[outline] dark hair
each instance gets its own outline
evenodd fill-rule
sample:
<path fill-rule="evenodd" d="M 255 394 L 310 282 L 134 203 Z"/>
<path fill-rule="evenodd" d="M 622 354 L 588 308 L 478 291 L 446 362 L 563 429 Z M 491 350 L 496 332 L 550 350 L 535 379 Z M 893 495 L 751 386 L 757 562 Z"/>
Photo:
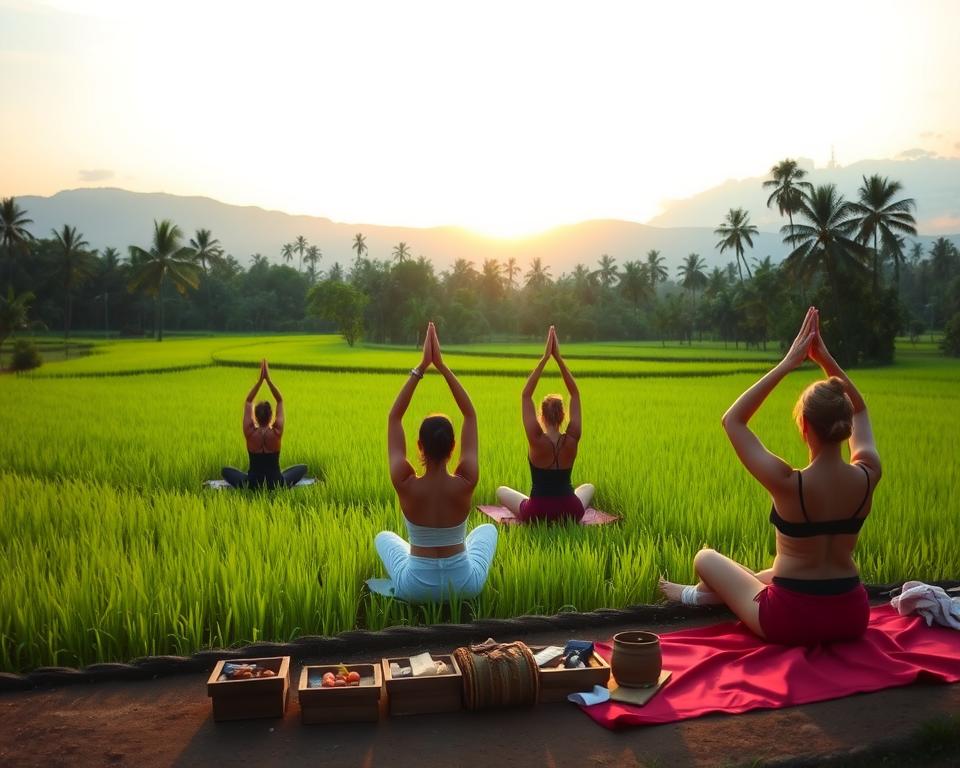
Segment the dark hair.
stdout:
<path fill-rule="evenodd" d="M 541 404 L 541 419 L 544 424 L 559 427 L 563 422 L 565 415 L 564 405 L 562 396 L 554 394 L 545 396 Z"/>
<path fill-rule="evenodd" d="M 272 407 L 269 401 L 262 401 L 255 406 L 254 411 L 255 416 L 258 426 L 263 427 L 268 426 L 270 422 L 272 414 Z"/>
<path fill-rule="evenodd" d="M 836 443 L 848 439 L 852 433 L 853 405 L 845 390 L 842 380 L 836 377 L 815 382 L 806 388 L 798 400 L 794 410 L 794 414 L 798 427 L 802 430 L 803 420 L 812 430 L 822 442 Z"/>
<path fill-rule="evenodd" d="M 453 426 L 449 418 L 442 414 L 433 414 L 423 419 L 419 432 L 419 441 L 423 463 L 434 462 L 446 463 L 451 456 L 455 443 Z"/>

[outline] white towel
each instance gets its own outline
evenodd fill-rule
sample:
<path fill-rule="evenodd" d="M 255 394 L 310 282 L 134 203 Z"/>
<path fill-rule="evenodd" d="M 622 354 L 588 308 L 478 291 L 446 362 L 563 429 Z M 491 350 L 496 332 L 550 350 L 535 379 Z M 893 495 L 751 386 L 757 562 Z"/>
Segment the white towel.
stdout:
<path fill-rule="evenodd" d="M 907 615 L 915 612 L 924 618 L 929 627 L 935 622 L 943 626 L 960 629 L 960 598 L 951 598 L 943 588 L 926 584 L 918 581 L 909 581 L 904 583 L 901 593 L 891 599 L 891 605 L 897 610 L 900 615 Z"/>

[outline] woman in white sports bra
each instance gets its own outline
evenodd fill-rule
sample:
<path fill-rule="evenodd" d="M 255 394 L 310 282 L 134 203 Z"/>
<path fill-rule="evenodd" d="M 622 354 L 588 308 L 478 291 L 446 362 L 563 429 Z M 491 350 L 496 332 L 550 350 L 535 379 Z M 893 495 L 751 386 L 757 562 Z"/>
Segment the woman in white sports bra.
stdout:
<path fill-rule="evenodd" d="M 497 527 L 484 523 L 466 534 L 466 522 L 472 507 L 472 493 L 478 481 L 478 436 L 476 412 L 464 388 L 443 361 L 434 324 L 430 322 L 425 339 L 421 364 L 411 371 L 388 416 L 388 455 L 391 481 L 396 490 L 409 535 L 409 543 L 393 532 L 385 531 L 377 534 L 374 544 L 390 578 L 367 580 L 371 592 L 414 602 L 439 602 L 453 597 L 468 599 L 478 595 L 485 583 L 497 544 Z M 431 363 L 444 378 L 463 417 L 460 460 L 453 475 L 446 469 L 455 445 L 453 425 L 445 415 L 437 414 L 426 417 L 421 424 L 418 441 L 424 472 L 419 477 L 407 458 L 406 440 L 402 421 L 417 385 Z"/>

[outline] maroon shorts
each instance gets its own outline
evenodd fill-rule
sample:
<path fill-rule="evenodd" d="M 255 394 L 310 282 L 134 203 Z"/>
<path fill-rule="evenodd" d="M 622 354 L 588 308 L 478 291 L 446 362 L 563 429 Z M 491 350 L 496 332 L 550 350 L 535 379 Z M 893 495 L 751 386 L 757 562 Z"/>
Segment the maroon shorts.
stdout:
<path fill-rule="evenodd" d="M 772 583 L 759 593 L 755 599 L 759 607 L 759 624 L 767 640 L 784 645 L 812 645 L 822 642 L 854 640 L 862 636 L 867 627 L 870 610 L 867 592 L 861 583 L 847 592 L 834 595 L 817 595 L 800 592 Z"/>
<path fill-rule="evenodd" d="M 579 522 L 583 517 L 585 510 L 579 498 L 574 494 L 562 496 L 540 496 L 527 499 L 521 502 L 517 519 L 524 523 L 538 520 L 542 520 L 550 522 L 568 520 Z"/>

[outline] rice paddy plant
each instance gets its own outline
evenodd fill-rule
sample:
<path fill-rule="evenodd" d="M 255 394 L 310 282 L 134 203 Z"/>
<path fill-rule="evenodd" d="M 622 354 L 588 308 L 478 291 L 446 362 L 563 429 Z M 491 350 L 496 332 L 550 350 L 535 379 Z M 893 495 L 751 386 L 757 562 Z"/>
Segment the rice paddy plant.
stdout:
<path fill-rule="evenodd" d="M 127 377 L 43 379 L 4 377 L 0 389 L 10 403 L 7 433 L 18 437 L 0 444 L 0 558 L 0 669 L 23 670 L 42 664 L 76 665 L 160 653 L 188 653 L 199 648 L 402 624 L 622 606 L 655 600 L 657 575 L 691 580 L 693 553 L 708 545 L 757 568 L 768 567 L 775 550 L 767 496 L 738 463 L 719 425 L 720 415 L 756 374 L 725 375 L 714 378 L 583 378 L 584 435 L 573 481 L 596 483 L 596 506 L 623 516 L 619 524 L 598 529 L 564 526 L 503 529 L 487 587 L 479 597 L 450 606 L 413 606 L 367 594 L 364 579 L 384 575 L 371 542 L 378 530 L 404 530 L 387 474 L 385 417 L 403 376 L 286 371 L 275 375 L 287 401 L 288 423 L 281 463 L 305 462 L 323 482 L 289 493 L 204 492 L 199 485 L 226 464 L 244 467 L 247 459 L 240 432 L 241 405 L 255 370 L 208 366 L 198 370 Z M 957 578 L 960 467 L 953 458 L 952 438 L 960 429 L 960 364 L 917 353 L 886 369 L 859 371 L 854 375 L 869 404 L 884 464 L 884 477 L 858 548 L 858 562 L 866 582 Z M 509 378 L 463 373 L 480 418 L 480 477 L 476 503 L 492 503 L 498 484 L 527 489 L 529 480 L 519 413 L 523 371 Z M 815 372 L 805 369 L 788 377 L 752 422 L 767 445 L 798 467 L 806 463 L 805 449 L 790 421 L 791 404 Z M 420 386 L 407 420 L 408 450 L 415 463 L 415 428 L 426 413 L 456 410 L 439 377 L 429 374 Z M 200 349 L 248 342 L 253 354 L 262 340 L 213 338 L 163 342 L 163 351 L 186 345 L 168 360 L 198 359 Z M 408 369 L 414 353 L 366 349 L 361 356 L 399 355 Z M 557 378 L 546 377 L 539 394 L 563 390 Z"/>

